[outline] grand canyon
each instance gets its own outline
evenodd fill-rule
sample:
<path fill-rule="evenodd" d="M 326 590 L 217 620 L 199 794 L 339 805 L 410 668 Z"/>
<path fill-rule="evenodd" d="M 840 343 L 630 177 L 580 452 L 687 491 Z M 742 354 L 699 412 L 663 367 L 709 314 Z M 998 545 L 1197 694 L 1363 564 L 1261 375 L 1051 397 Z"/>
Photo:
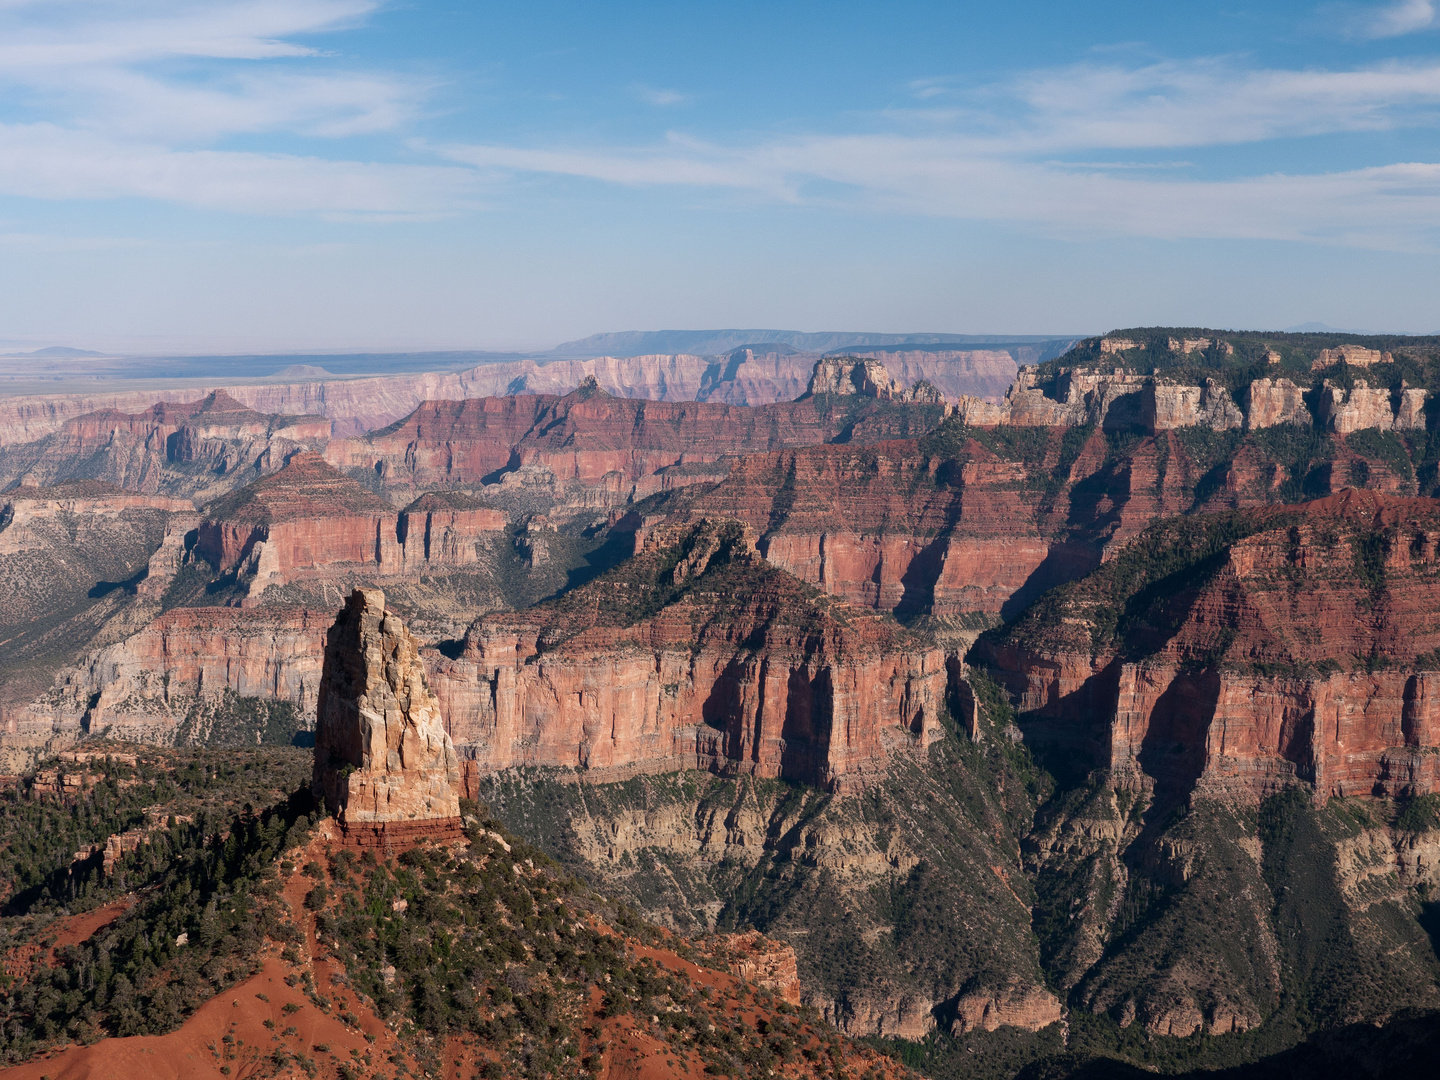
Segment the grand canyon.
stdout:
<path fill-rule="evenodd" d="M 378 1075 L 379 1062 L 429 1075 L 984 1077 L 1172 1074 L 1275 1075 L 1354 1064 L 1401 1071 L 1433 1050 L 1440 990 L 1440 338 L 1140 328 L 1042 346 L 892 346 L 813 354 L 759 343 L 722 353 L 494 363 L 460 372 L 0 399 L 0 759 L 7 819 L 3 1076 L 127 1076 L 142 1052 L 198 1062 L 192 1075 Z"/>

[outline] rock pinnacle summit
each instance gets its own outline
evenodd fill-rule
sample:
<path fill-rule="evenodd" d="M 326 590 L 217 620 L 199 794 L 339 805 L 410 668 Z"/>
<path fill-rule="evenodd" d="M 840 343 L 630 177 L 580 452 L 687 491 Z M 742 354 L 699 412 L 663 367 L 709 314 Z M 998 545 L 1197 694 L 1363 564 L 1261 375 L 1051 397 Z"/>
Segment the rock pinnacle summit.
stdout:
<path fill-rule="evenodd" d="M 412 833 L 459 832 L 458 759 L 441 719 L 439 705 L 428 686 L 415 641 L 399 616 L 386 610 L 384 593 L 375 589 L 356 588 L 329 631 L 319 692 L 313 789 L 349 835 L 407 835 Z"/>

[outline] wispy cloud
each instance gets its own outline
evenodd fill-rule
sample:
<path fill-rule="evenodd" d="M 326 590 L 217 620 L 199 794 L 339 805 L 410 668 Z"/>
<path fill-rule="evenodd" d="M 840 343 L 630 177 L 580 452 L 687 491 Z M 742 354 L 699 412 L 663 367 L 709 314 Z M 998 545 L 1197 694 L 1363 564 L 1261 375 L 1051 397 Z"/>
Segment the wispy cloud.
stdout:
<path fill-rule="evenodd" d="M 1426 120 L 1440 101 L 1440 64 L 1390 64 L 1344 71 L 1245 71 L 1226 58 L 1130 68 L 1086 65 L 1038 71 L 1004 86 L 982 88 L 957 106 L 887 114 L 894 130 L 850 135 L 816 134 L 727 146 L 674 133 L 658 145 L 628 148 L 468 145 L 439 148 L 448 158 L 485 170 L 563 175 L 633 186 L 690 186 L 747 192 L 777 201 L 940 216 L 1029 222 L 1053 231 L 1173 237 L 1245 237 L 1429 250 L 1440 243 L 1440 166 L 1419 162 L 1311 175 L 1280 174 L 1219 180 L 1187 179 L 1165 174 L 1187 166 L 1184 162 L 1065 160 L 1064 156 L 1094 150 L 1140 152 L 1255 142 L 1276 138 L 1384 128 Z"/>
<path fill-rule="evenodd" d="M 647 104 L 658 107 L 669 107 L 688 103 L 691 99 L 691 95 L 671 89 L 656 88 L 640 84 L 633 84 L 630 91 L 637 99 Z"/>
<path fill-rule="evenodd" d="M 1250 70 L 1224 58 L 1153 64 L 1135 68 L 1084 65 L 1038 72 L 1006 88 L 1021 107 L 1021 121 L 1001 136 L 1007 141 L 1051 148 L 1158 148 L 1249 143 L 1270 139 L 1392 128 L 1413 121 L 1422 110 L 1428 120 L 1440 101 L 1440 62 L 1389 63 L 1340 71 L 1308 70 Z"/>
<path fill-rule="evenodd" d="M 1440 164 L 1411 161 L 1361 168 L 1203 178 L 1184 160 L 1199 148 L 1433 125 L 1440 108 L 1440 60 L 1395 61 L 1335 70 L 1258 68 L 1240 56 L 1157 62 L 1111 56 L 1108 60 L 1041 68 L 989 86 L 941 75 L 909 83 L 910 106 L 835 121 L 831 129 L 727 142 L 678 131 L 646 144 L 418 142 L 412 132 L 435 86 L 382 70 L 358 70 L 323 52 L 321 36 L 363 21 L 379 9 L 380 0 L 0 0 L 0 85 L 22 88 L 26 108 L 0 127 L 0 193 L 41 198 L 143 198 L 257 214 L 307 214 L 370 220 L 428 218 L 501 203 L 517 176 L 548 176 L 632 187 L 708 189 L 755 202 L 1025 223 L 1050 233 L 1287 239 L 1385 248 L 1433 250 L 1440 246 Z M 427 164 L 348 160 L 343 139 L 387 133 Z M 1411 2 L 1368 11 L 1373 25 L 1392 35 L 1431 25 L 1434 4 Z M 292 137 L 310 153 L 257 153 L 233 138 L 268 133 Z M 628 92 L 647 105 L 672 108 L 692 100 L 684 91 L 634 83 Z"/>
<path fill-rule="evenodd" d="M 631 185 L 692 185 L 748 191 L 782 201 L 931 216 L 1027 222 L 1073 236 L 1115 234 L 1170 238 L 1234 238 L 1312 241 L 1389 249 L 1432 250 L 1440 227 L 1440 165 L 1407 164 L 1316 175 L 1277 175 L 1226 181 L 1147 179 L 1099 170 L 974 155 L 958 140 L 891 135 L 814 137 L 741 149 L 674 142 L 664 149 L 628 154 L 519 150 L 495 147 L 450 148 L 451 156 L 474 166 L 550 173 Z M 808 196 L 807 187 L 817 180 L 840 187 L 850 195 Z"/>
<path fill-rule="evenodd" d="M 457 166 L 381 164 L 290 155 L 211 150 L 178 150 L 152 143 L 110 140 L 48 124 L 0 125 L 0 192 L 43 199 L 149 198 L 198 207 L 268 215 L 311 214 L 349 219 L 366 218 L 385 220 L 434 218 L 479 205 L 480 183 L 475 171 Z"/>
<path fill-rule="evenodd" d="M 284 39 L 299 35 L 332 31 L 353 24 L 379 7 L 378 0 L 219 0 L 215 3 L 154 0 L 79 0 L 71 3 L 25 2 L 0 6 L 16 15 L 0 43 L 0 67 L 8 72 L 96 64 L 124 64 L 174 57 L 253 60 L 315 55 L 315 48 Z"/>
<path fill-rule="evenodd" d="M 1437 12 L 1434 0 L 1394 0 L 1385 6 L 1361 8 L 1347 7 L 1333 9 L 1339 12 L 1341 27 L 1352 36 L 1372 40 L 1396 37 L 1433 28 L 1437 25 Z"/>
<path fill-rule="evenodd" d="M 475 205 L 478 180 L 473 171 L 452 165 L 396 165 L 295 154 L 241 152 L 225 148 L 225 140 L 236 135 L 279 134 L 326 140 L 402 130 L 421 112 L 432 85 L 383 71 L 349 70 L 312 44 L 317 36 L 355 25 L 379 9 L 378 0 L 48 0 L 0 0 L 0 85 L 19 89 L 36 122 L 0 125 L 0 193 L 47 198 L 141 197 L 249 213 L 359 216 L 382 220 L 452 213 Z"/>
<path fill-rule="evenodd" d="M 912 80 L 908 87 L 912 95 L 919 100 L 930 100 L 953 92 L 954 82 L 953 78 L 944 77 L 940 78 L 927 78 Z"/>
<path fill-rule="evenodd" d="M 41 19 L 30 5 L 10 4 L 19 15 L 6 20 L 0 7 L 0 82 L 28 89 L 32 102 L 78 126 L 176 140 L 207 140 L 238 133 L 285 131 L 331 138 L 394 129 L 415 115 L 431 86 L 385 73 L 347 71 L 332 63 L 296 69 L 295 62 L 317 58 L 317 49 L 292 39 L 348 26 L 377 8 L 374 0 L 252 0 L 214 4 L 138 2 L 128 5 L 92 1 L 47 7 Z M 176 67 L 175 61 L 217 61 L 209 65 Z"/>

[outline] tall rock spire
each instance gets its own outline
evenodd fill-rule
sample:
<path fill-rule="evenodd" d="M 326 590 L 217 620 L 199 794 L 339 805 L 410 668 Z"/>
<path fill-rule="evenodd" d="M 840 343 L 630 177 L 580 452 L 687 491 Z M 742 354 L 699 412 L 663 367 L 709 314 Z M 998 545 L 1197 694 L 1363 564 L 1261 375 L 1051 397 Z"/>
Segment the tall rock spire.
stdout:
<path fill-rule="evenodd" d="M 427 684 L 415 641 L 398 615 L 385 610 L 385 596 L 380 590 L 357 588 L 328 632 L 322 679 L 319 690 L 313 789 L 346 830 L 398 833 L 458 827 L 458 759 L 442 723 L 438 703 Z"/>

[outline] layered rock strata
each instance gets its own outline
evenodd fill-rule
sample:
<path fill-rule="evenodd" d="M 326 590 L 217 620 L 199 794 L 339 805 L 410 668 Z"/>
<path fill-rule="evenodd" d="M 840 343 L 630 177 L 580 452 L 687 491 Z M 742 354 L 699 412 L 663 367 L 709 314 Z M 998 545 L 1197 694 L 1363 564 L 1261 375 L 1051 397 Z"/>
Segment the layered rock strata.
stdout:
<path fill-rule="evenodd" d="M 386 611 L 384 593 L 373 589 L 356 589 L 328 632 L 317 712 L 314 790 L 347 833 L 362 839 L 415 834 L 446 835 L 459 833 L 459 766 L 455 751 L 442 723 L 438 701 L 430 692 L 415 640 L 397 614 Z"/>
<path fill-rule="evenodd" d="M 315 453 L 296 454 L 284 469 L 207 508 L 198 527 L 195 552 L 222 573 L 236 569 L 249 581 L 247 602 L 256 602 L 268 586 L 358 570 L 378 576 L 398 575 L 425 569 L 466 566 L 476 560 L 476 541 L 505 529 L 506 515 L 459 495 L 426 495 L 399 512 L 351 478 L 336 471 Z"/>
<path fill-rule="evenodd" d="M 187 718 L 198 701 L 217 699 L 228 692 L 239 697 L 288 702 L 303 716 L 313 715 L 319 686 L 326 628 L 333 622 L 333 612 L 296 608 L 269 608 L 254 612 L 230 608 L 179 608 L 161 615 L 135 635 L 97 650 L 62 674 L 53 688 L 34 702 L 5 711 L 3 744 L 9 754 L 31 748 L 69 746 L 86 734 L 105 734 L 121 740 L 169 745 L 183 739 Z"/>
<path fill-rule="evenodd" d="M 1312 370 L 1320 370 L 1333 364 L 1343 362 L 1352 367 L 1367 367 L 1379 363 L 1388 363 L 1392 361 L 1391 353 L 1369 348 L 1356 344 L 1343 344 L 1333 349 L 1322 349 L 1312 364 Z"/>
<path fill-rule="evenodd" d="M 1005 399 L 997 404 L 974 397 L 961 397 L 954 408 L 969 423 L 979 426 L 1009 425 L 1026 427 L 1098 425 L 1117 428 L 1134 427 L 1153 433 L 1195 426 L 1221 431 L 1240 429 L 1255 430 L 1287 423 L 1316 424 L 1305 401 L 1306 389 L 1285 378 L 1252 380 L 1244 411 L 1231 397 L 1228 390 L 1212 378 L 1199 385 L 1185 385 L 1159 375 L 1144 375 L 1119 368 L 1109 371 L 1062 367 L 1052 372 L 1022 366 Z M 1326 382 L 1319 397 L 1318 423 L 1341 435 L 1367 428 L 1386 430 L 1423 430 L 1426 426 L 1427 390 L 1403 386 L 1396 396 L 1388 388 L 1371 388 L 1362 378 L 1348 391 Z"/>
<path fill-rule="evenodd" d="M 840 791 L 882 772 L 892 749 L 924 747 L 939 736 L 946 681 L 944 655 L 893 626 L 830 601 L 759 559 L 739 524 L 706 521 L 677 536 L 655 537 L 631 562 L 555 601 L 521 613 L 486 616 L 469 629 L 459 658 L 434 658 L 433 685 L 456 747 L 482 772 L 536 765 L 629 772 L 689 768 L 797 779 Z"/>
<path fill-rule="evenodd" d="M 193 512 L 191 500 L 123 491 L 101 482 L 88 481 L 61 485 L 51 488 L 24 486 L 6 492 L 0 505 L 0 554 L 19 552 L 50 543 L 44 527 L 83 517 L 99 528 L 104 521 L 132 511 L 159 511 L 166 514 Z"/>
<path fill-rule="evenodd" d="M 565 395 L 592 377 L 605 392 L 614 396 L 670 401 L 701 401 L 756 406 L 791 401 L 803 393 L 818 355 L 752 345 L 717 356 L 669 354 L 548 361 L 525 360 L 484 364 L 466 371 L 246 384 L 223 388 L 220 392 L 257 413 L 312 416 L 337 437 L 357 436 L 403 419 L 425 401 L 460 400 L 516 394 Z M 1039 348 L 1022 346 L 1005 349 L 887 351 L 875 353 L 907 387 L 924 378 L 952 398 L 965 394 L 998 399 L 1012 380 L 1017 360 L 1035 360 Z M 154 391 L 122 391 L 105 393 L 14 397 L 0 400 L 0 447 L 36 441 L 57 432 L 68 421 L 97 412 L 142 413 L 154 404 Z M 166 389 L 165 399 L 178 405 L 193 405 L 215 391 L 209 387 Z"/>
<path fill-rule="evenodd" d="M 1199 787 L 1250 800 L 1297 781 L 1313 786 L 1318 798 L 1378 794 L 1398 797 L 1440 792 L 1440 712 L 1437 707 L 1440 631 L 1430 614 L 1440 606 L 1440 503 L 1352 491 L 1301 506 L 1157 527 L 1136 548 L 1096 574 L 1050 597 L 1003 634 L 983 639 L 976 649 L 1036 721 L 1086 743 L 1121 785 Z M 1163 583 L 1151 584 L 1151 564 L 1173 567 Z M 1114 623 L 1115 604 L 1128 615 Z"/>
<path fill-rule="evenodd" d="M 872 448 L 829 446 L 746 457 L 721 484 L 697 497 L 688 515 L 720 515 L 745 522 L 758 536 L 757 548 L 771 564 L 855 606 L 884 610 L 927 610 L 942 617 L 972 612 L 998 613 L 1011 596 L 1028 582 L 1050 555 L 1052 539 L 1043 535 L 1034 504 L 1016 485 L 1026 475 L 1021 463 L 1001 461 L 979 449 L 974 460 L 938 479 L 939 464 L 912 443 L 884 443 Z"/>
<path fill-rule="evenodd" d="M 827 442 L 843 435 L 848 441 L 869 442 L 888 437 L 920 434 L 939 425 L 947 408 L 933 399 L 902 403 L 878 400 L 878 389 L 862 387 L 858 393 L 751 408 L 711 403 L 675 403 L 613 398 L 591 383 L 562 398 L 539 395 L 452 402 L 428 402 L 399 424 L 364 439 L 331 443 L 325 457 L 340 469 L 374 472 L 390 490 L 401 492 L 446 489 L 474 490 L 482 484 L 522 478 L 527 469 L 545 473 L 552 485 L 574 484 L 603 493 L 603 504 L 622 504 L 637 494 L 636 484 L 667 469 L 705 466 L 731 456 Z"/>
<path fill-rule="evenodd" d="M 1045 590 L 1085 574 L 1157 517 L 1192 509 L 1195 489 L 1207 466 L 1191 463 L 1180 440 L 1169 432 L 1138 442 L 1125 456 L 1115 456 L 1099 431 L 1068 451 L 1063 429 L 1036 431 L 1022 444 L 967 427 L 956 416 L 931 440 L 882 442 L 869 447 L 821 446 L 746 457 L 718 485 L 685 493 L 670 504 L 670 520 L 715 516 L 741 520 L 758 535 L 757 548 L 772 564 L 849 603 L 910 616 L 922 613 L 946 619 L 978 616 L 980 627 L 995 616 L 1015 612 Z M 1238 477 L 1234 497 L 1264 503 L 1269 489 Z M 647 523 L 633 515 L 642 536 Z"/>
<path fill-rule="evenodd" d="M 1239 428 L 1245 424 L 1244 414 L 1231 398 L 1228 390 L 1211 378 L 1202 385 L 1184 385 L 1159 376 L 1145 375 L 1118 368 L 1107 373 L 1083 368 L 1061 368 L 1049 374 L 1032 367 L 1020 367 L 1013 385 L 998 405 L 970 397 L 961 398 L 954 407 L 969 423 L 981 426 L 1013 425 L 1023 427 L 1080 426 L 1091 424 L 1109 427 L 1138 427 L 1151 433 L 1198 425 L 1224 431 Z"/>
<path fill-rule="evenodd" d="M 16 480 L 23 485 L 51 485 L 71 479 L 101 480 L 131 491 L 205 497 L 277 470 L 298 450 L 322 446 L 331 436 L 331 424 L 322 417 L 261 414 L 240 403 L 221 390 L 192 403 L 163 401 L 135 414 L 109 408 L 68 419 L 56 431 L 27 445 L 0 448 L 0 486 Z"/>

